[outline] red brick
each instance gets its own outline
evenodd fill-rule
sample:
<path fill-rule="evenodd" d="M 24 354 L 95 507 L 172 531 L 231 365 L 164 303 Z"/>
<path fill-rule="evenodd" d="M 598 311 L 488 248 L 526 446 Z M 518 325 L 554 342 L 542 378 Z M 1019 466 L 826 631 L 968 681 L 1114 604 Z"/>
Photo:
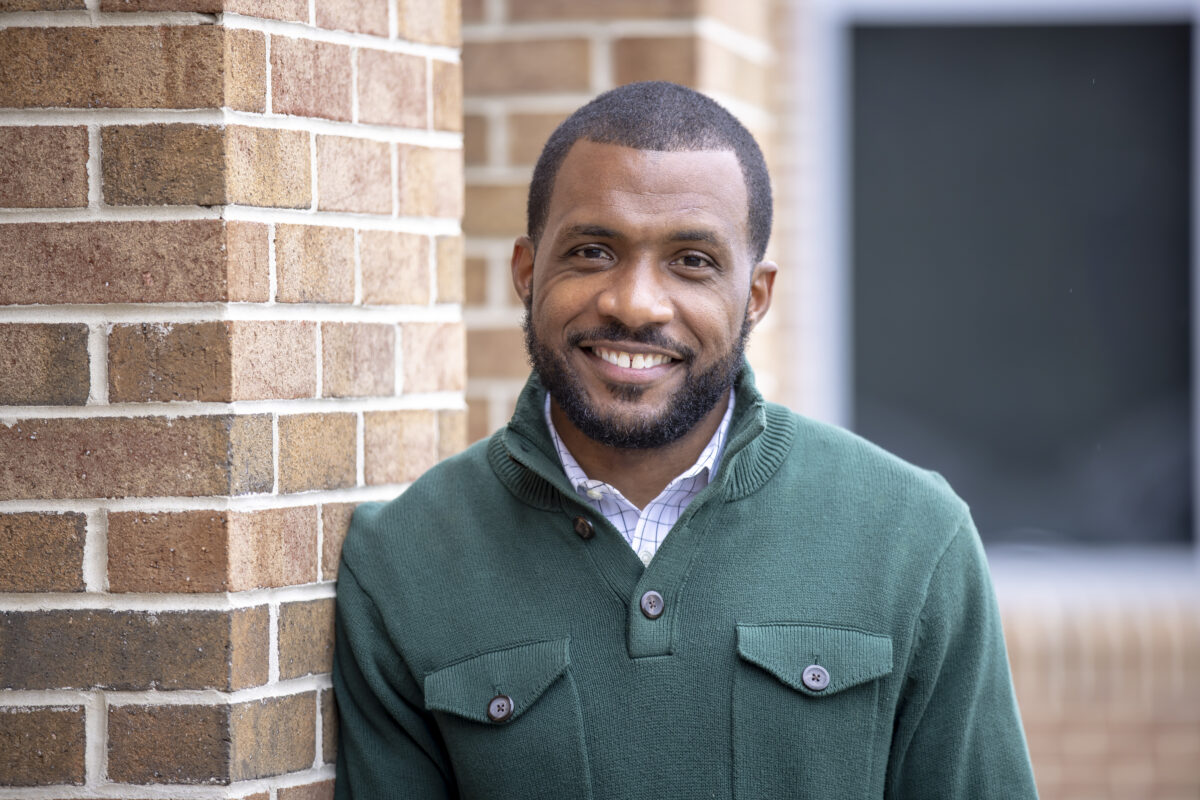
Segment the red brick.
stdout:
<path fill-rule="evenodd" d="M 463 123 L 462 64 L 453 62 L 432 61 L 433 71 L 433 127 L 438 130 L 463 131 Z"/>
<path fill-rule="evenodd" d="M 427 305 L 431 300 L 428 236 L 386 231 L 362 231 L 360 247 L 363 299 L 364 304 L 384 304 Z"/>
<path fill-rule="evenodd" d="M 463 213 L 463 155 L 460 149 L 428 148 L 402 144 L 399 149 L 400 167 L 400 214 L 406 216 L 429 216 L 459 219 Z"/>
<path fill-rule="evenodd" d="M 323 781 L 318 783 L 283 788 L 279 790 L 279 800 L 334 800 L 334 781 Z"/>
<path fill-rule="evenodd" d="M 108 518 L 108 575 L 110 592 L 228 592 L 228 511 L 198 511 L 172 513 L 110 512 Z"/>
<path fill-rule="evenodd" d="M 321 690 L 320 697 L 322 720 L 322 731 L 323 759 L 324 763 L 331 764 L 336 762 L 338 727 L 336 700 L 332 689 Z"/>
<path fill-rule="evenodd" d="M 553 131 L 566 117 L 561 114 L 511 114 L 508 119 L 509 147 L 508 159 L 511 164 L 532 166 L 536 163 L 546 142 Z"/>
<path fill-rule="evenodd" d="M 232 400 L 230 331 L 228 322 L 206 322 L 171 324 L 121 324 L 112 326 L 109 334 L 108 389 L 110 402 L 175 401 L 187 400 L 221 402 Z"/>
<path fill-rule="evenodd" d="M 488 121 L 486 117 L 479 115 L 466 114 L 463 119 L 464 139 L 464 153 L 465 163 L 469 166 L 483 165 L 488 163 Z"/>
<path fill-rule="evenodd" d="M 216 108 L 222 105 L 224 31 L 214 25 L 172 26 L 8 28 L 0 30 L 0 51 L 6 54 L 0 65 L 0 107 Z"/>
<path fill-rule="evenodd" d="M 32 786 L 58 784 L 83 784 L 85 779 L 85 747 L 84 714 L 80 706 L 61 708 L 41 708 L 11 707 L 0 708 L 0 786 Z"/>
<path fill-rule="evenodd" d="M 76 592 L 85 589 L 82 574 L 83 553 L 86 534 L 86 516 L 78 513 L 0 513 L 0 539 L 5 545 L 0 551 L 0 592 Z"/>
<path fill-rule="evenodd" d="M 322 580 L 336 580 L 342 547 L 356 504 L 352 503 L 324 504 L 321 509 L 322 531 Z"/>
<path fill-rule="evenodd" d="M 269 416 L 212 416 L 168 418 L 158 417 L 71 419 L 28 419 L 0 427 L 0 451 L 10 456 L 0 463 L 0 499 L 229 495 L 271 489 L 271 424 Z"/>
<path fill-rule="evenodd" d="M 462 58 L 464 66 L 464 92 L 469 96 L 519 93 L 560 92 L 585 92 L 590 90 L 590 45 L 586 39 L 560 39 L 556 40 L 472 42 L 464 43 Z"/>
<path fill-rule="evenodd" d="M 477 441 L 487 437 L 492 433 L 490 419 L 490 405 L 488 400 L 484 398 L 468 397 L 467 402 L 468 407 L 467 412 L 468 421 L 467 426 L 468 441 Z"/>
<path fill-rule="evenodd" d="M 266 110 L 266 49 L 264 33 L 252 30 L 226 30 L 224 56 L 225 62 L 225 106 L 235 110 L 261 113 Z"/>
<path fill-rule="evenodd" d="M 460 323 L 407 323 L 402 328 L 404 378 L 403 389 L 404 393 L 440 391 L 460 391 L 465 388 L 465 363 L 464 330 Z"/>
<path fill-rule="evenodd" d="M 235 302 L 266 302 L 269 298 L 269 245 L 268 226 L 262 223 L 240 222 L 226 222 L 226 248 L 228 264 L 228 300 Z"/>
<path fill-rule="evenodd" d="M 88 182 L 86 168 L 88 153 L 87 131 L 84 127 L 29 126 L 0 128 L 0 207 L 22 208 L 85 207 L 88 202 Z"/>
<path fill-rule="evenodd" d="M 469 330 L 466 336 L 467 358 L 471 365 L 473 378 L 497 378 L 522 379 L 527 376 L 530 370 L 523 338 L 521 331 L 514 328 L 500 330 L 488 329 Z"/>
<path fill-rule="evenodd" d="M 614 45 L 614 61 L 618 85 L 642 80 L 662 80 L 693 86 L 697 85 L 699 77 L 698 49 L 698 39 L 693 36 L 674 37 L 638 37 L 618 40 Z M 706 43 L 705 47 L 715 46 Z"/>
<path fill-rule="evenodd" d="M 428 107 L 426 85 L 426 58 L 417 56 L 362 48 L 358 54 L 359 122 L 424 129 L 428 127 Z"/>
<path fill-rule="evenodd" d="M 106 12 L 151 12 L 180 11 L 213 14 L 223 12 L 224 0 L 100 0 L 100 10 Z"/>
<path fill-rule="evenodd" d="M 278 697 L 234 705 L 231 716 L 231 779 L 245 780 L 308 769 L 316 759 L 316 697 L 313 692 L 282 697 Z"/>
<path fill-rule="evenodd" d="M 307 23 L 309 19 L 309 10 L 307 0 L 225 0 L 225 11 L 241 14 L 247 16 Z"/>
<path fill-rule="evenodd" d="M 101 133 L 104 202 L 114 205 L 218 205 L 225 203 L 225 148 L 224 131 L 220 126 L 181 124 L 106 126 Z"/>
<path fill-rule="evenodd" d="M 85 0 L 0 0 L 0 11 L 5 12 L 34 11 L 80 10 L 85 9 Z"/>
<path fill-rule="evenodd" d="M 59 405 L 82 404 L 88 399 L 90 381 L 87 326 L 79 324 L 0 324 L 0 405 Z"/>
<path fill-rule="evenodd" d="M 231 653 L 244 644 L 235 638 L 234 611 L 202 611 L 170 612 L 77 610 L 0 612 L 0 649 L 6 656 L 0 660 L 0 685 L 13 689 L 102 688 L 121 690 L 232 688 Z"/>
<path fill-rule="evenodd" d="M 280 224 L 276 226 L 277 299 L 281 302 L 306 302 L 351 303 L 354 298 L 354 232 L 350 229 L 303 225 Z"/>
<path fill-rule="evenodd" d="M 464 298 L 464 269 L 463 236 L 439 236 L 436 240 L 437 280 L 437 303 L 461 303 Z"/>
<path fill-rule="evenodd" d="M 466 258 L 464 264 L 463 290 L 464 294 L 463 302 L 468 306 L 482 306 L 487 304 L 489 275 L 487 259 L 477 258 Z"/>
<path fill-rule="evenodd" d="M 271 653 L 270 630 L 270 615 L 266 605 L 241 609 L 234 612 L 231 619 L 231 639 L 235 646 L 230 649 L 230 688 L 235 690 L 266 684 L 269 678 Z"/>
<path fill-rule="evenodd" d="M 295 321 L 239 321 L 232 323 L 232 398 L 238 400 L 273 399 L 288 399 L 314 396 L 316 389 L 316 323 Z"/>
<path fill-rule="evenodd" d="M 345 30 L 381 36 L 388 35 L 388 0 L 316 0 L 315 9 L 317 27 L 329 29 Z"/>
<path fill-rule="evenodd" d="M 318 206 L 319 210 L 385 214 L 392 212 L 391 170 L 390 147 L 387 143 L 339 136 L 317 136 L 317 160 Z"/>
<path fill-rule="evenodd" d="M 525 204 L 528 192 L 528 185 L 475 185 L 466 187 L 465 202 L 465 212 L 462 225 L 466 236 L 481 236 L 511 238 L 524 234 L 526 229 Z"/>
<path fill-rule="evenodd" d="M 235 512 L 230 515 L 229 584 L 231 591 L 305 584 L 317 581 L 317 512 L 315 506 L 299 506 L 248 512 Z M 283 450 L 283 431 L 281 426 L 281 454 Z"/>
<path fill-rule="evenodd" d="M 438 461 L 437 438 L 438 426 L 435 412 L 426 410 L 405 410 L 401 411 L 369 412 L 364 415 L 364 462 L 365 480 L 368 485 L 408 483 L 415 480 Z"/>
<path fill-rule="evenodd" d="M 344 46 L 311 40 L 274 36 L 271 41 L 272 105 L 273 113 L 326 118 L 349 121 L 351 117 L 351 49 Z"/>
<path fill-rule="evenodd" d="M 357 423 L 354 414 L 344 413 L 280 415 L 278 419 L 279 437 L 279 490 L 285 493 L 352 487 L 356 482 Z"/>
<path fill-rule="evenodd" d="M 485 0 L 464 0 L 461 4 L 461 15 L 463 23 L 476 23 L 485 21 L 484 8 L 484 4 Z"/>
<path fill-rule="evenodd" d="M 309 208 L 312 200 L 309 135 L 304 131 L 228 126 L 226 130 L 227 175 L 227 202 L 246 205 L 291 208 Z"/>
<path fill-rule="evenodd" d="M 396 0 L 399 32 L 402 38 L 418 42 L 456 46 L 461 42 L 460 0 Z"/>
<path fill-rule="evenodd" d="M 220 220 L 191 220 L 168 222 L 100 222 L 0 224 L 0 304 L 122 303 L 137 302 L 213 302 L 227 299 L 224 226 Z"/>
<path fill-rule="evenodd" d="M 327 599 L 281 604 L 279 612 L 278 635 L 280 679 L 288 679 L 318 673 L 328 673 L 332 668 L 334 624 L 334 599 Z"/>
<path fill-rule="evenodd" d="M 327 397 L 390 396 L 395 393 L 395 327 L 387 324 L 353 323 L 323 323 L 322 328 L 322 394 Z"/>
<path fill-rule="evenodd" d="M 229 749 L 230 706 L 225 705 L 166 705 L 162 706 L 115 706 L 108 710 L 108 779 L 120 783 L 145 784 L 167 783 L 171 784 L 226 783 L 229 779 L 230 756 Z"/>
<path fill-rule="evenodd" d="M 467 415 L 465 411 L 457 410 L 438 410 L 438 459 L 442 460 L 460 452 L 467 446 Z"/>

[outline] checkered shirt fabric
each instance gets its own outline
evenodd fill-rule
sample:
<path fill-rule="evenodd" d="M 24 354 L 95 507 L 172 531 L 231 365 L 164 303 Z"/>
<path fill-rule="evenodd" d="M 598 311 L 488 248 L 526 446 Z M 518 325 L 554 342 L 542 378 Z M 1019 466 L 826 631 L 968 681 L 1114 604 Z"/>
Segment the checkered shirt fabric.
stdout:
<path fill-rule="evenodd" d="M 622 495 L 619 490 L 604 481 L 589 479 L 559 436 L 550 415 L 550 396 L 545 399 L 544 416 L 566 476 L 582 499 L 611 522 L 627 541 L 644 564 L 648 564 L 675 523 L 691 501 L 708 483 L 718 468 L 734 408 L 734 395 L 731 389 L 727 409 L 718 428 L 694 464 L 668 484 L 660 494 L 640 510 Z"/>

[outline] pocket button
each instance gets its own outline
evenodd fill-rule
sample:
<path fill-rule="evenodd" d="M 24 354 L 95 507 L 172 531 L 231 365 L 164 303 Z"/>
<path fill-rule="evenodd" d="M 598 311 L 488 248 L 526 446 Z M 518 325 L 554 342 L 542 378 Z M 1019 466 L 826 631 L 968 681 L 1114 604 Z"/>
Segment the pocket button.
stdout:
<path fill-rule="evenodd" d="M 802 678 L 803 684 L 809 689 L 816 692 L 822 691 L 829 685 L 830 679 L 828 671 L 824 667 L 814 664 L 805 668 Z"/>
<path fill-rule="evenodd" d="M 488 703 L 487 713 L 488 717 L 494 722 L 503 722 L 507 720 L 511 717 L 513 710 L 513 703 L 510 697 L 506 695 L 497 695 Z"/>

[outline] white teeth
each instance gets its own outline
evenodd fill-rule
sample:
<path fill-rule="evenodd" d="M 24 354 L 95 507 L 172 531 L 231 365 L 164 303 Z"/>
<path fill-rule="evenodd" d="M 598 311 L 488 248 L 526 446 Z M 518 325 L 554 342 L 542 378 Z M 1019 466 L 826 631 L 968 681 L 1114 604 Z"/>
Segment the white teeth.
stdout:
<path fill-rule="evenodd" d="M 593 348 L 593 352 L 608 363 L 624 368 L 645 369 L 669 362 L 671 359 L 667 356 L 656 354 L 631 354 L 626 352 L 609 350 L 604 348 Z"/>

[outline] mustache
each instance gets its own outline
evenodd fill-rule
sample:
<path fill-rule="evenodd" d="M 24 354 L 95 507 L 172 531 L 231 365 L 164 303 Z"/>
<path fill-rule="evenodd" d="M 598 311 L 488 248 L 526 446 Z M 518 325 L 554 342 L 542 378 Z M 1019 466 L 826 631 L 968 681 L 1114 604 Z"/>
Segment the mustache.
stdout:
<path fill-rule="evenodd" d="M 660 328 L 652 326 L 635 329 L 630 328 L 618 322 L 613 322 L 606 325 L 570 334 L 567 339 L 569 346 L 576 347 L 586 340 L 603 340 L 618 344 L 622 342 L 655 346 L 663 348 L 679 354 L 681 360 L 689 364 L 695 357 L 694 350 L 666 336 Z"/>

